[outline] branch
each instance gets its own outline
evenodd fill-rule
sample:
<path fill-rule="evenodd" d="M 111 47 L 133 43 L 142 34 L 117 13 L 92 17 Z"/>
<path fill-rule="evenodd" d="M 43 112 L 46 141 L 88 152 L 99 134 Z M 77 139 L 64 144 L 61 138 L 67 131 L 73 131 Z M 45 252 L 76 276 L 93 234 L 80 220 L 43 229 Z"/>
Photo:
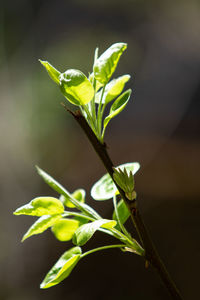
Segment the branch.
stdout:
<path fill-rule="evenodd" d="M 159 256 L 153 243 L 144 224 L 143 220 L 139 211 L 136 200 L 130 201 L 126 196 L 123 190 L 115 183 L 116 185 L 122 198 L 125 202 L 131 214 L 131 218 L 140 239 L 145 250 L 145 259 L 148 266 L 148 262 L 156 269 L 162 281 L 168 290 L 173 300 L 183 300 L 175 284 L 171 278 L 164 264 Z M 114 165 L 109 156 L 107 152 L 106 145 L 105 143 L 103 144 L 99 141 L 94 133 L 83 116 L 80 111 L 73 112 L 67 109 L 65 105 L 61 104 L 69 111 L 85 133 L 93 147 L 106 169 L 109 174 L 113 180 L 115 182 L 113 175 L 113 169 Z"/>

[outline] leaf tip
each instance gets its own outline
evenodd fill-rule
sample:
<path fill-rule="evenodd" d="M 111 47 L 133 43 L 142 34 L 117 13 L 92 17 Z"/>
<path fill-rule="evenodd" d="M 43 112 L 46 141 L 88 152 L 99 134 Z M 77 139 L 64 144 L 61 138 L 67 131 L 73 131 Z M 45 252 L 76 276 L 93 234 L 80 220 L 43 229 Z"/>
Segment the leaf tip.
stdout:
<path fill-rule="evenodd" d="M 40 62 L 44 67 L 46 62 L 47 61 L 44 61 L 40 59 L 37 60 Z"/>
<path fill-rule="evenodd" d="M 41 170 L 42 171 L 38 165 L 35 165 L 36 170 L 38 174 L 41 174 Z"/>
<path fill-rule="evenodd" d="M 26 235 L 24 235 L 21 240 L 21 244 L 22 243 L 27 239 Z"/>

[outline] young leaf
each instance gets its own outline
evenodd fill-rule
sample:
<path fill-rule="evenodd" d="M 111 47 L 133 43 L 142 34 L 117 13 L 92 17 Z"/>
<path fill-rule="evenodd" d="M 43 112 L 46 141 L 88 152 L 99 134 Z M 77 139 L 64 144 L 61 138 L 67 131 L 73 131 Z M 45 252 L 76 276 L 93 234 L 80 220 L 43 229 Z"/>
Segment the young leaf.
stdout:
<path fill-rule="evenodd" d="M 106 103 L 106 104 L 110 102 L 118 96 L 123 90 L 126 83 L 130 78 L 130 75 L 124 75 L 122 76 L 121 76 L 116 79 L 114 79 L 107 84 L 105 90 L 104 95 L 102 101 L 102 103 Z M 101 102 L 100 101 L 102 91 L 101 90 L 96 94 L 95 101 L 97 103 Z"/>
<path fill-rule="evenodd" d="M 76 207 L 78 209 L 82 211 L 88 215 L 91 216 L 96 219 L 100 218 L 100 217 L 95 210 L 94 211 L 91 207 L 84 203 L 82 203 L 73 198 L 67 190 L 60 184 L 48 174 L 37 166 L 36 167 L 38 173 L 49 186 L 57 192 L 62 195 L 71 200 L 71 201 Z"/>
<path fill-rule="evenodd" d="M 101 83 L 97 80 L 96 81 L 96 90 L 95 88 L 96 92 L 102 87 L 103 87 L 103 84 Z M 93 84 L 94 78 L 94 73 L 93 72 L 89 75 L 89 79 L 92 84 Z"/>
<path fill-rule="evenodd" d="M 129 100 L 131 94 L 131 90 L 129 89 L 120 96 L 115 101 L 112 105 L 110 109 L 109 115 L 104 119 L 104 132 L 110 120 L 120 113 L 125 107 Z"/>
<path fill-rule="evenodd" d="M 46 68 L 46 70 L 53 81 L 57 83 L 58 85 L 60 84 L 59 77 L 61 73 L 57 70 L 47 61 L 45 61 L 39 60 L 42 65 Z"/>
<path fill-rule="evenodd" d="M 73 236 L 75 231 L 78 229 L 79 225 L 80 225 L 78 221 L 73 219 L 61 219 L 57 221 L 52 228 L 52 231 L 57 239 L 60 241 L 67 241 L 71 240 Z"/>
<path fill-rule="evenodd" d="M 113 197 L 113 194 L 114 196 L 117 189 L 110 175 L 107 173 L 99 180 L 94 184 L 91 190 L 91 195 L 93 199 L 98 200 L 107 200 Z"/>
<path fill-rule="evenodd" d="M 123 52 L 127 47 L 127 44 L 123 43 L 115 43 L 109 48 L 98 58 L 94 64 L 93 70 L 95 78 L 101 83 L 105 85 L 110 79 L 117 66 L 119 59 Z"/>
<path fill-rule="evenodd" d="M 76 265 L 80 259 L 81 255 L 82 252 L 80 247 L 73 247 L 62 255 L 56 263 L 47 274 L 40 286 L 40 288 L 44 289 L 49 288 L 60 283 L 62 281 L 69 276 L 71 272 Z"/>
<path fill-rule="evenodd" d="M 42 233 L 47 229 L 56 223 L 61 217 L 61 215 L 52 215 L 54 216 L 49 215 L 45 215 L 41 217 L 29 228 L 29 229 L 25 234 L 22 239 L 22 241 L 23 241 L 33 235 L 36 235 Z"/>
<path fill-rule="evenodd" d="M 122 225 L 126 222 L 130 215 L 130 213 L 123 199 L 122 199 L 118 202 L 117 206 L 118 214 L 118 216 L 120 220 Z M 115 210 L 114 210 L 112 218 L 115 220 L 117 220 L 117 219 L 116 215 Z M 115 228 L 119 230 L 120 230 L 120 228 L 118 224 L 117 224 Z"/>
<path fill-rule="evenodd" d="M 67 99 L 70 102 L 75 105 L 84 105 L 91 101 L 94 96 L 94 89 L 91 83 L 87 78 L 81 71 L 73 69 L 70 69 L 60 75 L 59 79 L 61 84 L 60 86 L 63 94 Z"/>
<path fill-rule="evenodd" d="M 116 221 L 112 220 L 101 219 L 90 223 L 82 225 L 82 226 L 78 228 L 74 234 L 72 242 L 76 245 L 82 246 L 83 245 L 89 240 L 100 227 L 107 228 L 105 229 L 113 228 L 117 223 Z"/>
<path fill-rule="evenodd" d="M 27 215 L 38 216 L 49 215 L 62 214 L 64 211 L 64 207 L 62 203 L 57 199 L 53 197 L 38 197 L 34 199 L 29 203 L 17 209 L 14 213 L 16 215 L 22 215 L 20 214 Z"/>
<path fill-rule="evenodd" d="M 84 189 L 78 189 L 74 191 L 71 195 L 73 198 L 82 203 L 86 202 L 85 201 L 85 197 L 86 193 Z M 66 197 L 62 195 L 61 196 L 59 199 L 60 199 L 64 205 L 70 208 L 74 208 L 76 206 L 71 202 L 69 197 Z"/>
<path fill-rule="evenodd" d="M 98 200 L 107 200 L 111 198 L 117 193 L 117 189 L 112 179 L 108 173 L 107 173 L 96 182 L 93 186 L 91 190 L 91 195 L 93 199 Z M 133 175 L 138 171 L 140 167 L 139 163 L 135 162 L 133 163 L 126 163 L 119 166 L 115 169 L 121 168 L 120 169 L 126 168 L 127 171 L 132 171 Z"/>

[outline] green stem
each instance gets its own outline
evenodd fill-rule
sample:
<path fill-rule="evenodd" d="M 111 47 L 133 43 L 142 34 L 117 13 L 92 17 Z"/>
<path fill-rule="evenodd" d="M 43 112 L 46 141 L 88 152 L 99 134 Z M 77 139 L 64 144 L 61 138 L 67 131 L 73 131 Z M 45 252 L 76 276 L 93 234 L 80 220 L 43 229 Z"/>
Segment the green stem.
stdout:
<path fill-rule="evenodd" d="M 64 211 L 64 213 L 62 215 L 63 217 L 72 216 L 84 218 L 91 221 L 93 221 L 97 220 L 93 218 L 82 214 L 81 213 Z"/>
<path fill-rule="evenodd" d="M 116 197 L 114 194 L 113 199 L 113 204 L 117 220 L 122 231 L 127 237 L 130 237 L 130 235 L 126 229 L 123 225 L 121 221 L 119 216 L 117 204 Z"/>
<path fill-rule="evenodd" d="M 94 78 L 93 82 L 94 92 L 94 96 L 91 102 L 91 109 L 92 117 L 95 123 L 96 128 L 97 127 L 97 123 L 96 110 L 95 104 L 96 90 L 96 79 Z"/>
<path fill-rule="evenodd" d="M 127 246 L 123 244 L 119 244 L 117 245 L 111 245 L 99 247 L 88 251 L 81 255 L 81 259 L 82 258 L 86 256 L 95 252 L 108 249 L 117 248 L 123 248 Z"/>
<path fill-rule="evenodd" d="M 101 137 L 101 133 L 102 113 L 101 109 L 102 105 L 103 97 L 105 90 L 106 85 L 104 85 L 102 89 L 101 97 L 100 100 L 98 108 L 97 119 L 97 125 L 99 136 L 100 137 Z"/>

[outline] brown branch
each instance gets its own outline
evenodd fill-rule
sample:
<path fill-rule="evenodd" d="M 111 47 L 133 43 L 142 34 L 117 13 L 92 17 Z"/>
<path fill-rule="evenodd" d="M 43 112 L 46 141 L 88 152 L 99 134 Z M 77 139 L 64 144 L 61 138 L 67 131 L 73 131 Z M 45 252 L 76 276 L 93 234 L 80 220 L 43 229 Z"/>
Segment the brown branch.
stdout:
<path fill-rule="evenodd" d="M 133 222 L 139 237 L 145 250 L 145 256 L 144 256 L 147 266 L 148 262 L 156 269 L 162 281 L 168 290 L 172 298 L 176 300 L 183 300 L 175 284 L 171 278 L 164 264 L 159 256 L 151 239 L 145 226 L 137 205 L 137 201 L 130 201 L 126 196 L 123 190 L 115 183 L 122 198 L 125 202 L 131 214 L 131 218 Z M 97 154 L 108 172 L 113 180 L 115 182 L 113 176 L 113 164 L 107 152 L 106 145 L 105 143 L 103 144 L 100 142 L 92 130 L 83 116 L 80 111 L 73 112 L 67 109 L 65 105 L 63 105 L 72 115 L 78 123 L 85 133 Z"/>

